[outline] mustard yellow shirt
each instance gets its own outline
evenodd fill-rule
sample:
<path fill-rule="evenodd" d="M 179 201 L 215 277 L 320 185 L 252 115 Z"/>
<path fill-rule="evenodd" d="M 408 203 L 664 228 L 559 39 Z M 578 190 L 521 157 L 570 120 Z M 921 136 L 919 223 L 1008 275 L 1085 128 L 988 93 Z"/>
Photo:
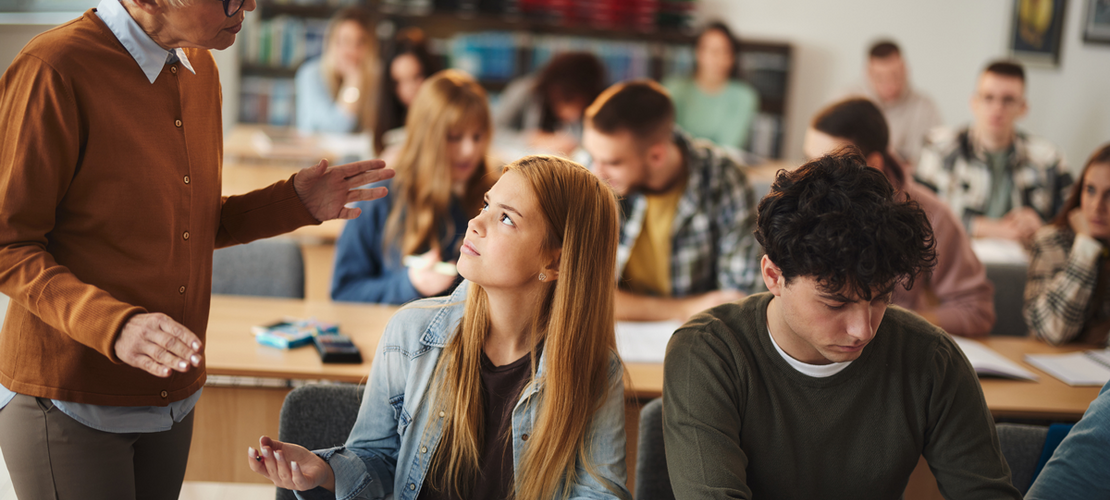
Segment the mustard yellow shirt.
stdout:
<path fill-rule="evenodd" d="M 672 240 L 672 231 L 678 203 L 685 191 L 686 182 L 684 177 L 683 181 L 668 191 L 660 194 L 644 194 L 647 202 L 642 229 L 633 246 L 623 273 L 621 287 L 633 293 L 664 297 L 671 296 L 671 268 L 670 263 Z"/>

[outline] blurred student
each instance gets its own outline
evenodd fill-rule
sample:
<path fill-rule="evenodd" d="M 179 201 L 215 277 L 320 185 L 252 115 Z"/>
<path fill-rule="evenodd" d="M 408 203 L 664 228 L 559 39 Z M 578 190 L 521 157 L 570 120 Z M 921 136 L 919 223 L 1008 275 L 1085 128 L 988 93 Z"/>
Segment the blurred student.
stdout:
<path fill-rule="evenodd" d="M 597 57 L 587 52 L 566 52 L 554 56 L 539 73 L 518 78 L 509 84 L 502 94 L 494 116 L 495 126 L 500 131 L 523 134 L 523 140 L 529 148 L 567 155 L 578 147 L 582 133 L 582 116 L 585 109 L 605 88 L 607 80 L 605 67 Z"/>
<path fill-rule="evenodd" d="M 882 112 L 889 127 L 891 148 L 901 161 L 911 163 L 917 162 L 929 131 L 944 124 L 938 107 L 930 97 L 910 85 L 906 64 L 899 46 L 891 40 L 882 40 L 872 45 L 868 56 L 865 81 L 849 89 L 844 96 L 861 96 L 872 100 Z"/>
<path fill-rule="evenodd" d="M 337 243 L 331 294 L 333 300 L 401 304 L 415 299 L 447 294 L 458 281 L 456 275 L 436 263 L 456 261 L 468 220 L 482 209 L 482 195 L 496 179 L 486 158 L 491 134 L 489 110 L 485 91 L 471 76 L 456 70 L 444 70 L 434 75 L 420 87 L 407 119 L 407 138 L 393 166 L 397 173 L 394 179 L 382 184 L 390 189 L 385 198 L 361 205 L 364 214 L 357 222 L 346 225 Z"/>
<path fill-rule="evenodd" d="M 871 100 L 855 98 L 833 104 L 817 114 L 805 135 L 804 148 L 807 158 L 814 159 L 849 145 L 858 148 L 869 166 L 883 172 L 898 193 L 907 195 L 922 207 L 929 219 L 936 243 L 937 265 L 931 272 L 916 277 L 913 288 L 895 287 L 892 298 L 893 304 L 912 310 L 950 334 L 966 336 L 980 336 L 989 334 L 995 319 L 992 284 L 988 281 L 985 268 L 975 255 L 963 227 L 948 207 L 931 191 L 919 185 L 904 173 L 903 168 L 889 153 L 887 126 L 882 113 Z"/>
<path fill-rule="evenodd" d="M 709 140 L 720 146 L 741 149 L 747 148 L 753 121 L 760 107 L 759 95 L 753 86 L 739 79 L 738 53 L 739 43 L 725 23 L 713 22 L 705 27 L 697 39 L 695 72 L 693 76 L 669 77 L 662 83 L 669 91 L 676 110 L 676 123 L 694 137 Z"/>
<path fill-rule="evenodd" d="M 387 148 L 398 147 L 404 142 L 404 127 L 408 111 L 421 85 L 426 78 L 437 71 L 437 65 L 428 51 L 426 39 L 420 28 L 405 28 L 397 34 L 388 50 L 383 67 L 385 80 L 380 93 L 380 100 L 377 111 L 377 117 L 373 132 L 374 138 L 373 144 L 377 155 L 381 156 Z"/>
<path fill-rule="evenodd" d="M 683 320 L 707 308 L 738 299 L 762 286 L 759 276 L 760 249 L 752 234 L 753 192 L 742 170 L 732 159 L 707 141 L 694 141 L 674 125 L 675 110 L 664 88 L 651 80 L 640 80 L 615 84 L 604 92 L 586 111 L 583 145 L 592 158 L 594 171 L 621 195 L 621 234 L 617 264 L 619 283 L 615 311 L 619 320 Z"/>
<path fill-rule="evenodd" d="M 1048 500 L 1103 499 L 1110 498 L 1110 470 L 1107 466 L 1110 461 L 1110 383 L 1106 383 L 1101 390 L 1099 395 L 1090 405 L 1082 418 L 1070 431 L 1054 452 L 1026 494 L 1025 500 Z"/>
<path fill-rule="evenodd" d="M 855 152 L 820 157 L 793 171 L 780 171 L 758 210 L 756 235 L 766 251 L 761 263 L 762 278 L 770 291 L 708 310 L 690 320 L 669 339 L 664 369 L 664 432 L 667 464 L 675 498 L 872 499 L 900 499 L 919 460 L 924 456 L 946 498 L 995 500 L 1018 499 L 975 371 L 949 335 L 904 309 L 888 307 L 894 287 L 926 272 L 935 260 L 932 232 L 924 210 L 895 192 L 886 178 Z"/>
<path fill-rule="evenodd" d="M 295 77 L 296 105 L 296 126 L 301 132 L 313 132 L 349 133 L 368 130 L 374 125 L 379 79 L 378 45 L 374 33 L 372 17 L 368 11 L 358 7 L 350 7 L 340 11 L 331 19 L 325 32 L 324 49 L 321 56 L 307 61 L 300 66 Z"/>
<path fill-rule="evenodd" d="M 1105 144 L 1091 156 L 1061 211 L 1052 222 L 1038 231 L 1033 242 L 1023 312 L 1026 323 L 1033 335 L 1055 345 L 1071 341 L 1105 345 L 1110 331 L 1110 226 L 1110 144 Z"/>
<path fill-rule="evenodd" d="M 510 164 L 486 196 L 483 211 L 470 221 L 458 269 L 467 280 L 448 298 L 423 300 L 399 311 L 390 321 L 378 346 L 356 422 L 344 446 L 311 452 L 302 447 L 261 437 L 260 450 L 248 449 L 249 466 L 281 487 L 304 491 L 303 498 L 381 498 L 418 499 L 630 499 L 626 483 L 623 370 L 615 349 L 613 314 L 614 274 L 618 227 L 617 206 L 613 192 L 581 165 L 554 157 L 529 156 Z"/>
<path fill-rule="evenodd" d="M 1037 230 L 1058 213 L 1072 180 L 1061 154 L 1053 144 L 1018 130 L 1015 123 L 1028 112 L 1025 97 L 1025 75 L 1023 67 L 1013 62 L 1001 61 L 989 64 L 979 77 L 976 90 L 970 102 L 974 118 L 974 124 L 957 131 L 947 128 L 939 128 L 930 133 L 915 170 L 918 180 L 937 193 L 962 220 L 969 234 L 975 238 L 1005 238 L 1028 244 Z"/>

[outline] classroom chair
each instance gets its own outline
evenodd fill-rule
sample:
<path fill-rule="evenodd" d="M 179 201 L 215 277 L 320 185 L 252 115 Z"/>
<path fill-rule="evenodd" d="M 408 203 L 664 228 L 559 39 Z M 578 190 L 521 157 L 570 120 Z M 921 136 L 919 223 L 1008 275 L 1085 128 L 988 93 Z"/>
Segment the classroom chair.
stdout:
<path fill-rule="evenodd" d="M 212 294 L 222 294 L 298 298 L 303 299 L 305 292 L 305 267 L 300 245 L 294 240 L 283 238 L 271 238 L 219 249 L 213 253 L 213 267 Z"/>
<path fill-rule="evenodd" d="M 1024 292 L 1027 275 L 1027 265 L 1010 263 L 985 263 L 987 278 L 994 284 L 994 302 L 996 314 L 996 322 L 989 335 L 1016 336 L 1023 337 L 1027 335 L 1028 330 L 1023 317 L 1022 310 L 1024 298 Z"/>
<path fill-rule="evenodd" d="M 1011 470 L 1011 482 L 1019 491 L 1023 495 L 1027 492 L 1033 480 L 1033 476 L 1044 448 L 1049 428 L 1045 426 L 1008 423 L 1001 423 L 996 425 L 1001 450 Z"/>
<path fill-rule="evenodd" d="M 313 383 L 296 388 L 287 395 L 281 408 L 279 420 L 279 441 L 298 444 L 311 450 L 330 448 L 344 444 L 356 420 L 364 386 L 346 383 L 334 384 L 323 384 Z M 281 488 L 276 488 L 276 500 L 295 500 L 296 497 L 292 491 Z"/>
<path fill-rule="evenodd" d="M 638 444 L 634 490 L 636 500 L 674 500 L 674 496 L 669 478 L 664 446 L 662 403 L 662 398 L 656 398 L 645 405 L 641 410 L 640 414 Z"/>

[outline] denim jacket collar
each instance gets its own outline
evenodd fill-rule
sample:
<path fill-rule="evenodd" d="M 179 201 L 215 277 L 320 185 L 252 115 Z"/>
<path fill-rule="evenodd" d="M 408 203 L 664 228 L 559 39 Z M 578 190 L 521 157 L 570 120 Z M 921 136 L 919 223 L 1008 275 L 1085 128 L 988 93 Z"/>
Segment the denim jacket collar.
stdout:
<path fill-rule="evenodd" d="M 471 282 L 464 280 L 453 292 L 442 301 L 444 306 L 458 304 L 458 307 L 442 307 L 438 309 L 427 327 L 420 337 L 420 341 L 424 346 L 443 349 L 457 333 L 458 328 L 451 328 L 447 325 L 461 324 L 461 317 L 465 310 L 465 303 Z M 535 377 L 536 382 L 526 387 L 520 401 L 540 390 L 541 383 L 541 377 L 544 373 L 545 355 L 541 352 Z"/>

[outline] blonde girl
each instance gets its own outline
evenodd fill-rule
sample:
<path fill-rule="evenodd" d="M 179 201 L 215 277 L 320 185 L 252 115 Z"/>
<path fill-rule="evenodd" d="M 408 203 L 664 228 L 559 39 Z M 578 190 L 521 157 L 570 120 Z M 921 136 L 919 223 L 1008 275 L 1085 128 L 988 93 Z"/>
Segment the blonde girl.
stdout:
<path fill-rule="evenodd" d="M 339 498 L 377 498 L 390 494 L 399 499 L 468 498 L 562 499 L 567 498 L 630 498 L 625 486 L 625 447 L 622 366 L 614 350 L 614 271 L 618 233 L 617 205 L 611 190 L 579 164 L 553 157 L 531 156 L 512 163 L 486 196 L 483 212 L 470 221 L 458 269 L 467 280 L 451 297 L 425 300 L 397 312 L 379 343 L 356 424 L 344 448 L 314 451 L 262 437 L 259 451 L 248 449 L 250 467 L 283 488 L 333 492 Z"/>
<path fill-rule="evenodd" d="M 298 129 L 305 132 L 321 132 L 348 133 L 369 130 L 374 124 L 378 99 L 380 63 L 379 50 L 371 14 L 361 7 L 351 7 L 339 11 L 330 21 L 325 31 L 324 50 L 320 57 L 305 62 L 298 70 L 295 78 L 296 100 L 296 124 Z"/>
<path fill-rule="evenodd" d="M 398 157 L 391 165 L 397 172 L 396 178 L 381 184 L 390 190 L 385 198 L 361 205 L 363 215 L 347 224 L 337 244 L 331 295 L 334 300 L 401 304 L 415 299 L 446 294 L 459 280 L 436 263 L 456 261 L 468 219 L 480 212 L 483 195 L 497 178 L 491 172 L 487 158 L 491 132 L 490 114 L 485 91 L 471 76 L 457 70 L 446 70 L 435 74 L 422 84 L 407 118 L 407 136 Z M 406 256 L 420 256 L 420 259 L 407 259 L 410 265 L 406 266 Z"/>

